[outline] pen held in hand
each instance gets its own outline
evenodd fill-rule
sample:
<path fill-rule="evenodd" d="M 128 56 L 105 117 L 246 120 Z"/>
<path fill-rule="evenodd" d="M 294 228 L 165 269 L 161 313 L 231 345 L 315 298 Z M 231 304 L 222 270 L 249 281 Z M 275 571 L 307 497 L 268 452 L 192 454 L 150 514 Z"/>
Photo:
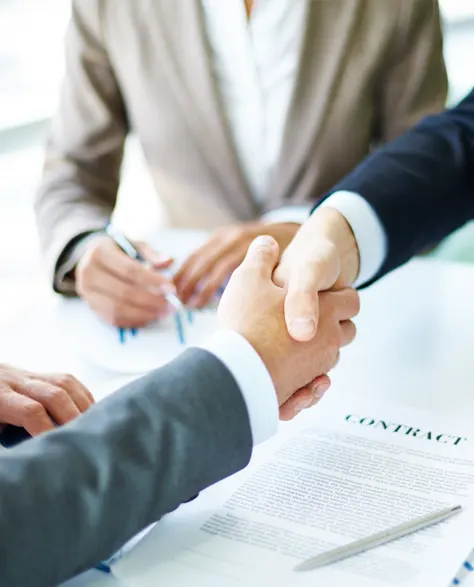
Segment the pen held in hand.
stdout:
<path fill-rule="evenodd" d="M 462 505 L 456 505 L 415 519 L 398 525 L 392 528 L 377 533 L 373 535 L 350 543 L 313 557 L 297 565 L 294 569 L 296 571 L 303 571 L 312 570 L 341 561 L 347 558 L 393 541 L 430 526 L 445 520 L 458 513 L 462 510 Z"/>
<path fill-rule="evenodd" d="M 142 257 L 139 252 L 127 238 L 127 237 L 110 223 L 106 226 L 105 231 L 122 251 L 131 258 L 141 262 L 151 269 L 151 264 Z M 181 345 L 185 345 L 184 328 L 181 313 L 186 310 L 177 296 L 172 292 L 167 292 L 163 294 L 168 303 L 175 309 L 174 320 L 179 342 Z M 119 339 L 121 344 L 126 343 L 126 329 L 119 328 Z M 137 334 L 137 329 L 132 327 L 131 334 L 134 338 Z M 188 311 L 188 323 L 192 322 Z"/>

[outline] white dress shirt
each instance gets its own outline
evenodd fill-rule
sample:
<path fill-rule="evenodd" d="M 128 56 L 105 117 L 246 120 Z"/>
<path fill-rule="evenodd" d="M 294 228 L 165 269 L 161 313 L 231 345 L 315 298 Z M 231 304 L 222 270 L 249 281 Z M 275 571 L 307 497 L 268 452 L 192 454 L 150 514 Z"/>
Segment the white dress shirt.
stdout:
<path fill-rule="evenodd" d="M 274 435 L 278 427 L 278 403 L 274 385 L 266 367 L 259 355 L 245 338 L 233 331 L 227 330 L 219 330 L 201 347 L 217 357 L 227 368 L 231 373 L 240 389 L 246 405 L 249 417 L 251 430 L 254 444 L 262 442 Z"/>
<path fill-rule="evenodd" d="M 278 164 L 287 117 L 299 67 L 300 52 L 303 40 L 308 6 L 308 0 L 256 0 L 250 19 L 248 19 L 244 0 L 202 0 L 204 23 L 210 48 L 214 75 L 234 145 L 244 173 L 256 202 L 262 203 L 267 197 L 271 179 Z M 271 222 L 305 222 L 311 208 L 307 206 L 283 207 L 264 216 L 265 220 Z"/>
<path fill-rule="evenodd" d="M 344 216 L 351 227 L 359 250 L 360 267 L 358 276 L 354 286 L 357 287 L 369 281 L 374 277 L 381 267 L 386 257 L 387 248 L 386 235 L 384 228 L 378 216 L 370 204 L 357 193 L 346 191 L 340 191 L 334 193 L 322 203 L 321 207 L 330 207 L 336 209 Z"/>

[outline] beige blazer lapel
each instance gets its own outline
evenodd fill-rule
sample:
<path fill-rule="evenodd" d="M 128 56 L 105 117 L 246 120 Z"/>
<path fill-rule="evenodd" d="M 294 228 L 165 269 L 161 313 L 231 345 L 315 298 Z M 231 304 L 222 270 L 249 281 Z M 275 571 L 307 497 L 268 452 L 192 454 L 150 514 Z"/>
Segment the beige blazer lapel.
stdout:
<path fill-rule="evenodd" d="M 285 127 L 279 161 L 269 194 L 271 198 L 281 201 L 290 196 L 292 187 L 298 180 L 300 174 L 304 169 L 308 156 L 323 128 L 333 89 L 337 81 L 341 64 L 345 61 L 344 57 L 350 50 L 351 31 L 356 24 L 361 6 L 360 0 L 308 0 L 306 28 L 300 56 L 300 67 Z M 333 35 L 335 18 L 339 20 L 339 31 L 338 38 L 327 39 L 327 35 Z M 329 45 L 332 49 L 330 53 L 326 52 Z M 345 9 L 341 10 L 341 2 L 345 5 Z"/>
<path fill-rule="evenodd" d="M 257 206 L 253 200 L 249 187 L 242 170 L 231 137 L 212 71 L 209 48 L 204 27 L 200 0 L 149 0 L 150 28 L 156 41 L 156 50 L 162 52 L 166 57 L 169 83 L 173 86 L 178 105 L 203 153 L 209 162 L 209 166 L 220 180 L 223 196 L 240 217 L 254 218 L 257 213 Z"/>

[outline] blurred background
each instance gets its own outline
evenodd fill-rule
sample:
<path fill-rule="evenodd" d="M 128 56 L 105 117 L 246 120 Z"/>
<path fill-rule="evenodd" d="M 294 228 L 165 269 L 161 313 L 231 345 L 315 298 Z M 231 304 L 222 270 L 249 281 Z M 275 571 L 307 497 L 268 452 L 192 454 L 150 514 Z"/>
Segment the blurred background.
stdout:
<path fill-rule="evenodd" d="M 56 106 L 59 86 L 63 71 L 63 39 L 69 15 L 69 0 L 0 0 L 0 216 L 1 220 L 0 243 L 0 302 L 4 318 L 14 319 L 9 309 L 23 306 L 19 301 L 32 295 L 32 288 L 36 288 L 33 296 L 47 295 L 48 287 L 44 280 L 37 246 L 32 204 L 42 164 L 42 150 L 50 118 Z M 440 0 L 444 21 L 446 58 L 450 80 L 449 103 L 456 102 L 473 86 L 474 74 L 474 0 Z M 127 150 L 120 198 L 119 215 L 127 216 L 128 224 L 132 229 L 140 221 L 134 215 L 137 197 L 146 201 L 148 206 L 158 206 L 157 199 L 152 197 L 152 186 L 138 148 L 131 138 Z M 444 243 L 435 253 L 441 257 L 474 262 L 474 226 L 464 229 Z M 133 193 L 135 206 L 128 206 L 127 193 Z"/>

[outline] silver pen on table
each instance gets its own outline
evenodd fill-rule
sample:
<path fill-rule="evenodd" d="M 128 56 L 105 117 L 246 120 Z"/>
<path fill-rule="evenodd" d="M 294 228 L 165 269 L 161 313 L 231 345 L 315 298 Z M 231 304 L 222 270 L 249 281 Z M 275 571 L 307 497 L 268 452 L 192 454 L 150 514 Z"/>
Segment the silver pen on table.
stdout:
<path fill-rule="evenodd" d="M 304 571 L 316 569 L 331 564 L 390 542 L 445 520 L 458 513 L 462 510 L 462 505 L 456 505 L 415 519 L 398 525 L 392 528 L 377 533 L 373 535 L 350 543 L 313 557 L 297 565 L 294 569 L 296 571 Z"/>

